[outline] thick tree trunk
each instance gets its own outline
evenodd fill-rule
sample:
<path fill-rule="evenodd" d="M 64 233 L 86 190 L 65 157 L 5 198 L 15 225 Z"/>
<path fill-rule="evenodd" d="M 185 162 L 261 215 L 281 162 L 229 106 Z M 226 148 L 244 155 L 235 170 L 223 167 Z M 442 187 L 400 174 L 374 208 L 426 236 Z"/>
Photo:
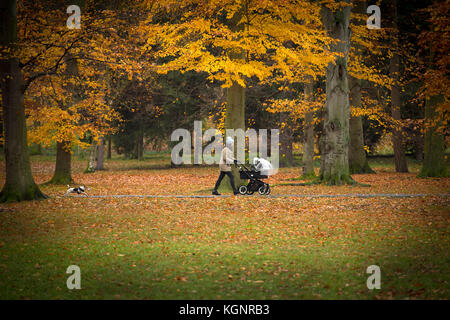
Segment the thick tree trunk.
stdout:
<path fill-rule="evenodd" d="M 245 88 L 234 82 L 230 88 L 227 88 L 227 104 L 225 124 L 226 129 L 237 129 L 239 128 L 245 131 Z M 246 180 L 241 180 L 237 167 L 233 165 L 232 167 L 232 171 L 236 188 L 246 183 Z M 222 182 L 219 188 L 219 192 L 224 191 L 230 191 L 231 187 L 229 183 L 224 183 Z M 235 144 L 235 150 L 236 148 L 236 142 Z"/>
<path fill-rule="evenodd" d="M 71 174 L 71 153 L 70 149 L 71 143 L 68 141 L 64 142 L 57 142 L 56 164 L 54 173 L 53 178 L 48 183 L 55 184 L 70 184 L 74 183 Z"/>
<path fill-rule="evenodd" d="M 96 170 L 104 170 L 104 138 L 101 138 L 100 143 L 101 144 L 97 146 L 97 163 L 95 171 Z"/>
<path fill-rule="evenodd" d="M 0 60 L 0 79 L 2 94 L 3 115 L 5 136 L 5 144 L 4 148 L 6 167 L 6 179 L 5 184 L 0 194 L 0 202 L 20 201 L 27 200 L 42 199 L 47 197 L 40 190 L 34 181 L 31 171 L 27 141 L 27 132 L 25 119 L 24 98 L 22 73 L 20 68 L 18 59 L 14 58 Z M 0 35 L 0 46 L 12 47 L 16 39 L 17 20 L 16 17 L 16 1 L 12 0 L 7 0 L 1 2 L 0 9 L 0 21 L 1 26 Z"/>
<path fill-rule="evenodd" d="M 427 121 L 425 135 L 425 148 L 423 165 L 420 174 L 419 172 L 419 177 L 447 177 L 448 173 L 445 162 L 445 152 L 446 146 L 444 136 L 436 129 L 443 124 L 436 117 L 438 116 L 434 109 L 436 105 L 443 102 L 443 96 L 435 96 L 430 98 L 426 101 L 425 112 L 425 118 Z"/>
<path fill-rule="evenodd" d="M 227 88 L 227 105 L 225 125 L 227 129 L 236 129 L 240 128 L 245 130 L 245 88 L 234 82 L 230 88 Z"/>
<path fill-rule="evenodd" d="M 310 111 L 305 114 L 304 131 L 304 136 L 305 142 L 303 147 L 302 170 L 302 178 L 315 178 L 314 165 L 314 136 L 313 113 L 314 112 Z M 312 101 L 313 97 L 313 82 L 310 77 L 304 84 L 304 95 L 306 101 Z"/>
<path fill-rule="evenodd" d="M 17 59 L 12 59 L 6 62 L 2 61 L 0 78 L 3 79 L 2 84 L 3 112 L 5 135 L 5 145 L 6 179 L 5 184 L 0 194 L 0 202 L 6 202 L 40 199 L 46 198 L 35 183 L 31 171 L 27 141 L 27 135 L 25 119 L 25 113 L 23 101 L 22 84 L 22 76 Z"/>
<path fill-rule="evenodd" d="M 365 173 L 372 173 L 374 172 L 369 166 L 364 147 L 364 140 L 362 118 L 360 115 L 355 117 L 351 116 L 349 122 L 349 133 L 350 137 L 349 144 L 349 152 L 348 154 L 350 174 Z M 350 76 L 349 78 L 350 96 L 350 102 L 351 106 L 359 108 L 361 107 L 361 80 L 355 78 Z"/>
<path fill-rule="evenodd" d="M 334 12 L 326 8 L 322 8 L 322 15 L 324 24 L 328 35 L 335 39 L 340 41 L 336 44 L 332 44 L 330 49 L 334 52 L 342 53 L 344 57 L 338 57 L 335 62 L 328 65 L 326 71 L 326 92 L 325 115 L 323 132 L 321 161 L 320 176 L 320 180 L 331 185 L 338 185 L 344 183 L 354 183 L 349 173 L 348 154 L 349 132 L 349 117 L 350 113 L 347 65 L 347 61 L 350 43 L 351 30 L 349 26 L 350 16 L 350 7 L 344 7 Z"/>

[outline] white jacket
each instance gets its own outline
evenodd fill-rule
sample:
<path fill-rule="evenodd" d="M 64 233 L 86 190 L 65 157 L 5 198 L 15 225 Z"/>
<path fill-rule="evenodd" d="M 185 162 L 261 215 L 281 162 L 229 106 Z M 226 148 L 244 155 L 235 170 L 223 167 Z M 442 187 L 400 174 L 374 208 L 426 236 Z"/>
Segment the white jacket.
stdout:
<path fill-rule="evenodd" d="M 222 152 L 219 163 L 219 167 L 220 171 L 228 172 L 231 171 L 231 165 L 234 163 L 233 152 L 232 150 L 228 148 L 228 146 L 222 150 Z"/>

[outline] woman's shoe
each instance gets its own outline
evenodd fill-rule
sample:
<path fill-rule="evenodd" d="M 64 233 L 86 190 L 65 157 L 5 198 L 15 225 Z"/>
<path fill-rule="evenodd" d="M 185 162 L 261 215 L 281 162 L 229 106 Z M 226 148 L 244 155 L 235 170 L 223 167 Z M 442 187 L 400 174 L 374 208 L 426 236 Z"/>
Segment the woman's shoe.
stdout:
<path fill-rule="evenodd" d="M 212 194 L 213 195 L 220 195 L 217 191 L 213 191 Z"/>

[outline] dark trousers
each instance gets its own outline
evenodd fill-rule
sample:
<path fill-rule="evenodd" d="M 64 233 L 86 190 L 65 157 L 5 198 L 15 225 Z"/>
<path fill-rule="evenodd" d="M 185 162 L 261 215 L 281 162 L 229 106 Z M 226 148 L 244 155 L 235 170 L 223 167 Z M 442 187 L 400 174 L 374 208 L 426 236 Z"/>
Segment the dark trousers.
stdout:
<path fill-rule="evenodd" d="M 226 171 L 220 171 L 220 174 L 214 188 L 214 191 L 217 191 L 218 187 L 219 189 L 220 184 L 226 174 L 229 177 L 230 181 L 233 191 L 234 192 L 236 192 L 236 190 L 234 182 L 234 178 L 232 172 L 230 171 L 224 172 Z"/>

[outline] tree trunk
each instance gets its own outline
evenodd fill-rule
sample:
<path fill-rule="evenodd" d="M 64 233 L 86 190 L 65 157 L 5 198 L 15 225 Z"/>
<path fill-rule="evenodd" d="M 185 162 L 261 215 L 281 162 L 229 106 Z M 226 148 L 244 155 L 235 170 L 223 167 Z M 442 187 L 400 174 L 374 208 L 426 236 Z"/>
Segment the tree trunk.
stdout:
<path fill-rule="evenodd" d="M 6 167 L 6 179 L 5 184 L 0 194 L 0 202 L 31 200 L 47 198 L 40 190 L 34 181 L 31 170 L 28 150 L 24 103 L 23 99 L 24 95 L 22 83 L 23 80 L 18 58 L 8 58 L 0 60 L 0 79 L 2 92 L 3 114 L 5 137 L 5 143 L 4 147 Z M 12 47 L 16 41 L 17 27 L 16 4 L 16 0 L 5 0 L 0 5 L 0 46 Z"/>
<path fill-rule="evenodd" d="M 399 65 L 400 59 L 398 54 L 395 51 L 390 61 L 389 72 L 392 79 L 394 83 L 391 89 L 391 115 L 394 120 L 401 120 L 400 103 L 400 90 L 398 82 L 399 80 Z M 396 172 L 408 172 L 408 168 L 404 149 L 402 131 L 394 124 L 392 131 L 393 136 L 392 137 L 393 142 L 394 156 L 395 166 Z M 393 26 L 394 30 L 397 30 L 397 1 L 395 0 L 392 2 Z M 394 42 L 398 41 L 397 31 L 395 31 L 394 36 L 395 37 Z M 396 51 L 399 48 L 395 48 Z"/>
<path fill-rule="evenodd" d="M 369 166 L 364 147 L 364 136 L 362 118 L 360 115 L 355 117 L 351 116 L 349 120 L 349 133 L 350 137 L 349 142 L 349 151 L 348 155 L 349 159 L 349 169 L 351 174 L 366 173 L 375 173 Z M 348 77 L 350 94 L 350 105 L 356 109 L 361 108 L 362 107 L 361 94 L 361 80 L 351 76 Z M 352 10 L 355 14 L 351 20 L 353 24 L 361 26 L 364 22 L 358 18 L 357 14 L 362 15 L 366 14 L 367 5 L 365 1 L 360 1 L 353 4 Z M 367 50 L 361 50 L 358 44 L 355 43 L 352 45 L 357 46 L 359 55 L 368 54 Z"/>
<path fill-rule="evenodd" d="M 56 164 L 54 173 L 53 178 L 48 183 L 55 184 L 70 184 L 74 183 L 74 182 L 71 176 L 71 153 L 70 148 L 71 144 L 68 140 L 64 142 L 57 142 Z"/>
<path fill-rule="evenodd" d="M 315 177 L 314 164 L 314 133 L 313 114 L 312 110 L 305 113 L 304 132 L 304 138 L 305 140 L 303 148 L 302 169 L 302 177 L 307 179 Z M 313 82 L 310 76 L 304 85 L 304 95 L 306 101 L 313 101 Z"/>
<path fill-rule="evenodd" d="M 349 132 L 349 93 L 347 75 L 347 62 L 350 43 L 350 39 L 351 31 L 349 27 L 350 15 L 350 7 L 346 6 L 334 12 L 327 8 L 322 7 L 322 16 L 325 27 L 329 36 L 340 41 L 336 44 L 330 44 L 331 51 L 343 54 L 343 57 L 336 58 L 335 63 L 331 63 L 327 66 L 326 73 L 326 91 L 325 114 L 322 143 L 321 165 L 320 172 L 320 180 L 331 185 L 338 185 L 344 183 L 354 183 L 349 172 L 348 154 Z"/>
<path fill-rule="evenodd" d="M 435 110 L 436 105 L 443 102 L 443 96 L 434 96 L 426 100 L 425 113 L 425 118 L 428 123 L 426 124 L 425 139 L 425 148 L 423 165 L 420 174 L 419 172 L 419 177 L 447 177 L 448 173 L 445 162 L 445 148 L 446 150 L 445 140 L 443 134 L 437 130 L 442 125 L 441 121 L 436 121 L 437 113 Z"/>
<path fill-rule="evenodd" d="M 424 143 L 422 135 L 417 134 L 414 140 L 415 158 L 418 161 L 423 161 L 424 159 Z"/>
<path fill-rule="evenodd" d="M 48 183 L 55 184 L 69 184 L 74 183 L 73 179 L 71 176 L 71 141 L 57 141 L 57 150 L 55 170 L 54 174 L 52 178 Z M 65 77 L 70 78 L 79 76 L 78 62 L 69 51 L 64 57 L 65 65 L 66 63 Z M 70 84 L 67 89 L 72 90 L 72 100 L 67 100 L 67 104 L 62 104 L 61 107 L 65 108 L 69 108 L 70 104 L 76 103 L 73 101 L 79 99 L 76 91 L 76 86 Z M 82 7 L 85 1 L 75 1 L 76 4 Z"/>
<path fill-rule="evenodd" d="M 93 142 L 91 147 L 90 150 L 89 155 L 88 166 L 86 170 L 85 169 L 85 173 L 91 173 L 95 172 L 95 164 L 97 147 L 97 143 L 95 142 Z"/>
<path fill-rule="evenodd" d="M 100 145 L 97 146 L 97 164 L 95 170 L 104 170 L 104 138 L 102 137 L 100 141 Z"/>
<path fill-rule="evenodd" d="M 235 129 L 242 128 L 245 132 L 245 88 L 234 82 L 230 88 L 227 88 L 227 104 L 225 124 L 226 129 Z M 232 171 L 236 188 L 246 183 L 246 180 L 241 180 L 237 167 L 233 165 L 232 167 Z M 224 191 L 228 191 L 232 189 L 229 183 L 224 183 L 222 182 L 219 188 L 219 192 Z M 236 142 L 235 144 L 235 150 L 236 148 Z"/>
<path fill-rule="evenodd" d="M 138 140 L 138 152 L 137 156 L 138 160 L 143 160 L 144 150 L 144 131 L 142 128 L 139 133 Z"/>
<path fill-rule="evenodd" d="M 112 157 L 112 137 L 110 136 L 108 136 L 107 154 L 107 158 L 109 161 Z"/>
<path fill-rule="evenodd" d="M 294 166 L 292 145 L 293 143 L 293 132 L 289 124 L 288 113 L 282 112 L 280 115 L 280 122 L 285 124 L 280 130 L 280 152 L 281 156 L 280 163 L 280 167 L 290 167 Z"/>
<path fill-rule="evenodd" d="M 0 113 L 0 138 L 1 136 L 0 143 L 0 148 L 4 149 L 4 124 L 3 113 Z M 3 108 L 3 103 L 2 105 L 2 110 Z M 0 62 L 1 64 L 1 60 Z"/>
<path fill-rule="evenodd" d="M 227 129 L 236 129 L 240 128 L 245 130 L 245 88 L 241 86 L 237 83 L 233 83 L 233 85 L 229 88 L 227 88 L 227 104 L 226 117 L 225 124 Z"/>
<path fill-rule="evenodd" d="M 395 166 L 396 172 L 408 172 L 408 168 L 404 149 L 402 131 L 394 124 L 392 131 L 392 139 L 393 143 L 394 155 Z M 400 90 L 397 84 L 393 84 L 391 91 L 391 115 L 394 120 L 401 120 L 400 105 Z M 390 65 L 390 72 L 391 76 L 394 80 L 394 83 L 397 83 L 398 79 L 399 65 L 399 56 L 395 53 L 391 60 Z"/>
<path fill-rule="evenodd" d="M 143 131 L 139 130 L 139 131 L 135 133 L 134 149 L 133 152 L 132 157 L 133 159 L 142 160 L 143 158 L 143 148 L 144 144 L 143 141 L 144 137 L 143 135 Z"/>
<path fill-rule="evenodd" d="M 70 184 L 74 182 L 71 176 L 71 141 L 57 141 L 57 150 L 56 163 L 55 170 L 53 178 L 48 182 L 54 184 Z M 66 68 L 65 75 L 68 78 L 78 76 L 78 65 L 76 60 L 69 52 L 65 57 Z M 70 85 L 69 89 L 72 91 L 72 95 L 76 98 L 76 91 L 74 86 Z M 67 104 L 75 103 L 73 101 L 67 100 Z M 62 105 L 62 107 L 68 108 L 68 105 Z"/>
<path fill-rule="evenodd" d="M 349 122 L 349 133 L 350 137 L 349 144 L 349 152 L 348 154 L 350 174 L 367 173 L 372 173 L 374 172 L 369 166 L 364 147 L 364 140 L 362 118 L 360 115 L 355 117 L 351 116 Z M 361 108 L 361 80 L 355 78 L 350 76 L 349 78 L 350 96 L 350 103 L 352 107 Z"/>

